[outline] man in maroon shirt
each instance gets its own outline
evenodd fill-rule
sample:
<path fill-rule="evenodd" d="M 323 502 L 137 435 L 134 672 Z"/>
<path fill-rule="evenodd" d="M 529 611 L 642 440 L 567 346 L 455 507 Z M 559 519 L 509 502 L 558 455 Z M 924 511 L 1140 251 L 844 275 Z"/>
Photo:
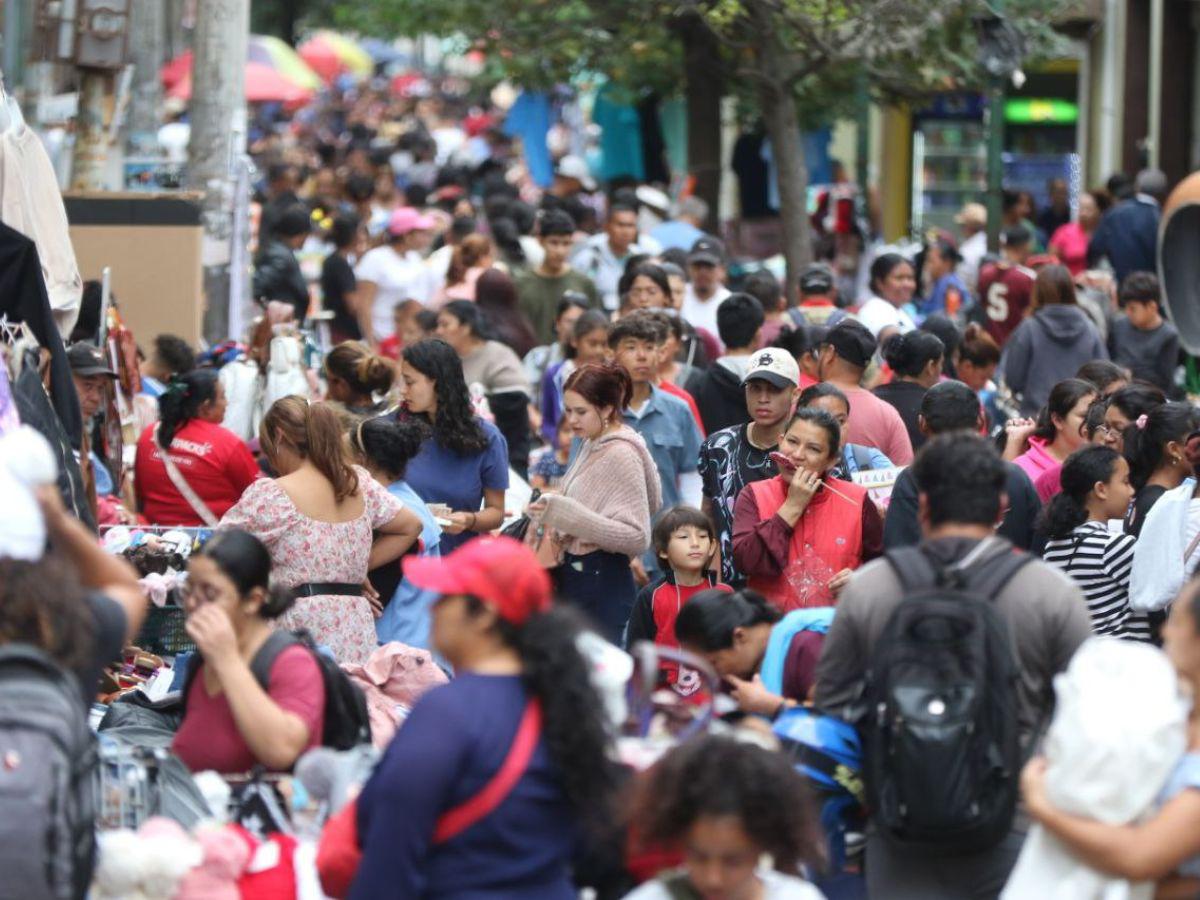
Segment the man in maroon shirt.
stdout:
<path fill-rule="evenodd" d="M 1033 236 L 1026 226 L 1018 225 L 1005 230 L 1003 234 L 1003 260 L 983 266 L 979 276 L 978 291 L 984 327 L 1001 346 L 1024 318 L 1031 302 L 1035 273 L 1024 265 L 1032 248 Z"/>

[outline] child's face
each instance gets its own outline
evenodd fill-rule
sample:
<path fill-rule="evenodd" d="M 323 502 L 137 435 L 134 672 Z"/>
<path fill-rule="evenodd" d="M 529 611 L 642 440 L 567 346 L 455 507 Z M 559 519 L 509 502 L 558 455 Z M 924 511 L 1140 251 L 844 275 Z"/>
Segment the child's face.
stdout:
<path fill-rule="evenodd" d="M 1158 313 L 1158 304 L 1153 301 L 1143 301 L 1131 300 L 1126 302 L 1125 311 L 1130 323 L 1134 328 L 1148 330 L 1154 326 L 1154 321 Z"/>
<path fill-rule="evenodd" d="M 411 345 L 417 343 L 426 336 L 415 316 L 410 315 L 403 318 L 401 327 L 399 332 L 405 346 Z"/>
<path fill-rule="evenodd" d="M 556 435 L 557 450 L 568 454 L 574 437 L 574 433 L 568 424 L 564 416 L 560 421 Z"/>
<path fill-rule="evenodd" d="M 1104 502 L 1104 513 L 1108 519 L 1119 519 L 1124 517 L 1134 496 L 1135 492 L 1130 480 L 1130 471 L 1127 461 L 1122 457 L 1118 457 L 1112 475 L 1105 485 L 1101 498 Z"/>
<path fill-rule="evenodd" d="M 607 330 L 598 328 L 573 341 L 576 352 L 576 365 L 580 367 L 589 364 L 603 364 L 608 356 Z"/>
<path fill-rule="evenodd" d="M 756 896 L 755 890 L 759 883 L 754 873 L 763 849 L 746 832 L 738 815 L 703 815 L 692 824 L 684 838 L 684 865 L 692 886 L 707 900 L 736 900 Z"/>
<path fill-rule="evenodd" d="M 666 556 L 672 570 L 693 573 L 701 572 L 709 565 L 714 547 L 712 537 L 706 529 L 690 525 L 686 525 L 678 528 L 672 533 L 668 542 Z"/>

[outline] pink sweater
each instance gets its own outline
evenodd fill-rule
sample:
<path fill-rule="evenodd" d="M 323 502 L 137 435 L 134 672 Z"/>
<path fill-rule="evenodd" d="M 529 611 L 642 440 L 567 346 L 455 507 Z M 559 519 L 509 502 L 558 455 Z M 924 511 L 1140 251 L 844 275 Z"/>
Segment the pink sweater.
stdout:
<path fill-rule="evenodd" d="M 661 506 L 661 487 L 658 472 L 641 436 L 629 426 L 623 426 L 616 432 L 585 442 L 576 459 L 563 478 L 560 494 L 547 494 L 542 522 L 562 534 L 565 551 L 582 556 L 597 549 L 634 556 L 644 552 L 650 541 L 651 518 Z"/>
<path fill-rule="evenodd" d="M 1032 482 L 1036 483 L 1039 477 L 1048 470 L 1062 464 L 1046 450 L 1047 443 L 1043 438 L 1031 437 L 1028 442 L 1028 450 L 1013 460 L 1015 464 L 1026 472 Z"/>

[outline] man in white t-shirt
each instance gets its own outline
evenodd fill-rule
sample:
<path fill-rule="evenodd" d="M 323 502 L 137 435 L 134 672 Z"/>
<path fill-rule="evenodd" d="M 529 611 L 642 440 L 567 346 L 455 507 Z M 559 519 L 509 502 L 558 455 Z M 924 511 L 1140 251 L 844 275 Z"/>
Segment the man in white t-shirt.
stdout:
<path fill-rule="evenodd" d="M 412 207 L 402 207 L 392 212 L 388 225 L 388 243 L 366 252 L 355 269 L 360 301 L 367 306 L 359 318 L 365 340 L 374 344 L 394 333 L 393 311 L 397 303 L 410 299 L 428 304 L 432 296 L 431 273 L 416 248 L 425 245 L 427 233 L 435 226 L 434 220 Z"/>
<path fill-rule="evenodd" d="M 721 241 L 711 236 L 703 236 L 694 243 L 688 256 L 689 280 L 680 312 L 681 317 L 695 328 L 705 330 L 714 337 L 718 335 L 717 318 L 717 308 L 731 293 L 725 285 L 726 271 L 725 248 Z"/>

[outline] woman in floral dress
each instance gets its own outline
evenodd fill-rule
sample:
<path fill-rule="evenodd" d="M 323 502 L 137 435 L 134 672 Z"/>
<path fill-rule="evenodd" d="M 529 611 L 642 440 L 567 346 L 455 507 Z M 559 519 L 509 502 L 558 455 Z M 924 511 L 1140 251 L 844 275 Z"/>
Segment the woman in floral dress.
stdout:
<path fill-rule="evenodd" d="M 265 415 L 260 431 L 261 447 L 280 477 L 260 480 L 251 485 L 222 520 L 221 528 L 241 528 L 261 539 L 271 552 L 273 576 L 297 592 L 297 603 L 280 620 L 281 627 L 309 629 L 317 643 L 329 647 L 340 663 L 364 663 L 377 644 L 372 603 L 363 592 L 369 569 L 397 559 L 415 543 L 421 531 L 421 520 L 360 467 L 349 464 L 337 414 L 328 406 L 295 396 L 279 399 Z"/>

